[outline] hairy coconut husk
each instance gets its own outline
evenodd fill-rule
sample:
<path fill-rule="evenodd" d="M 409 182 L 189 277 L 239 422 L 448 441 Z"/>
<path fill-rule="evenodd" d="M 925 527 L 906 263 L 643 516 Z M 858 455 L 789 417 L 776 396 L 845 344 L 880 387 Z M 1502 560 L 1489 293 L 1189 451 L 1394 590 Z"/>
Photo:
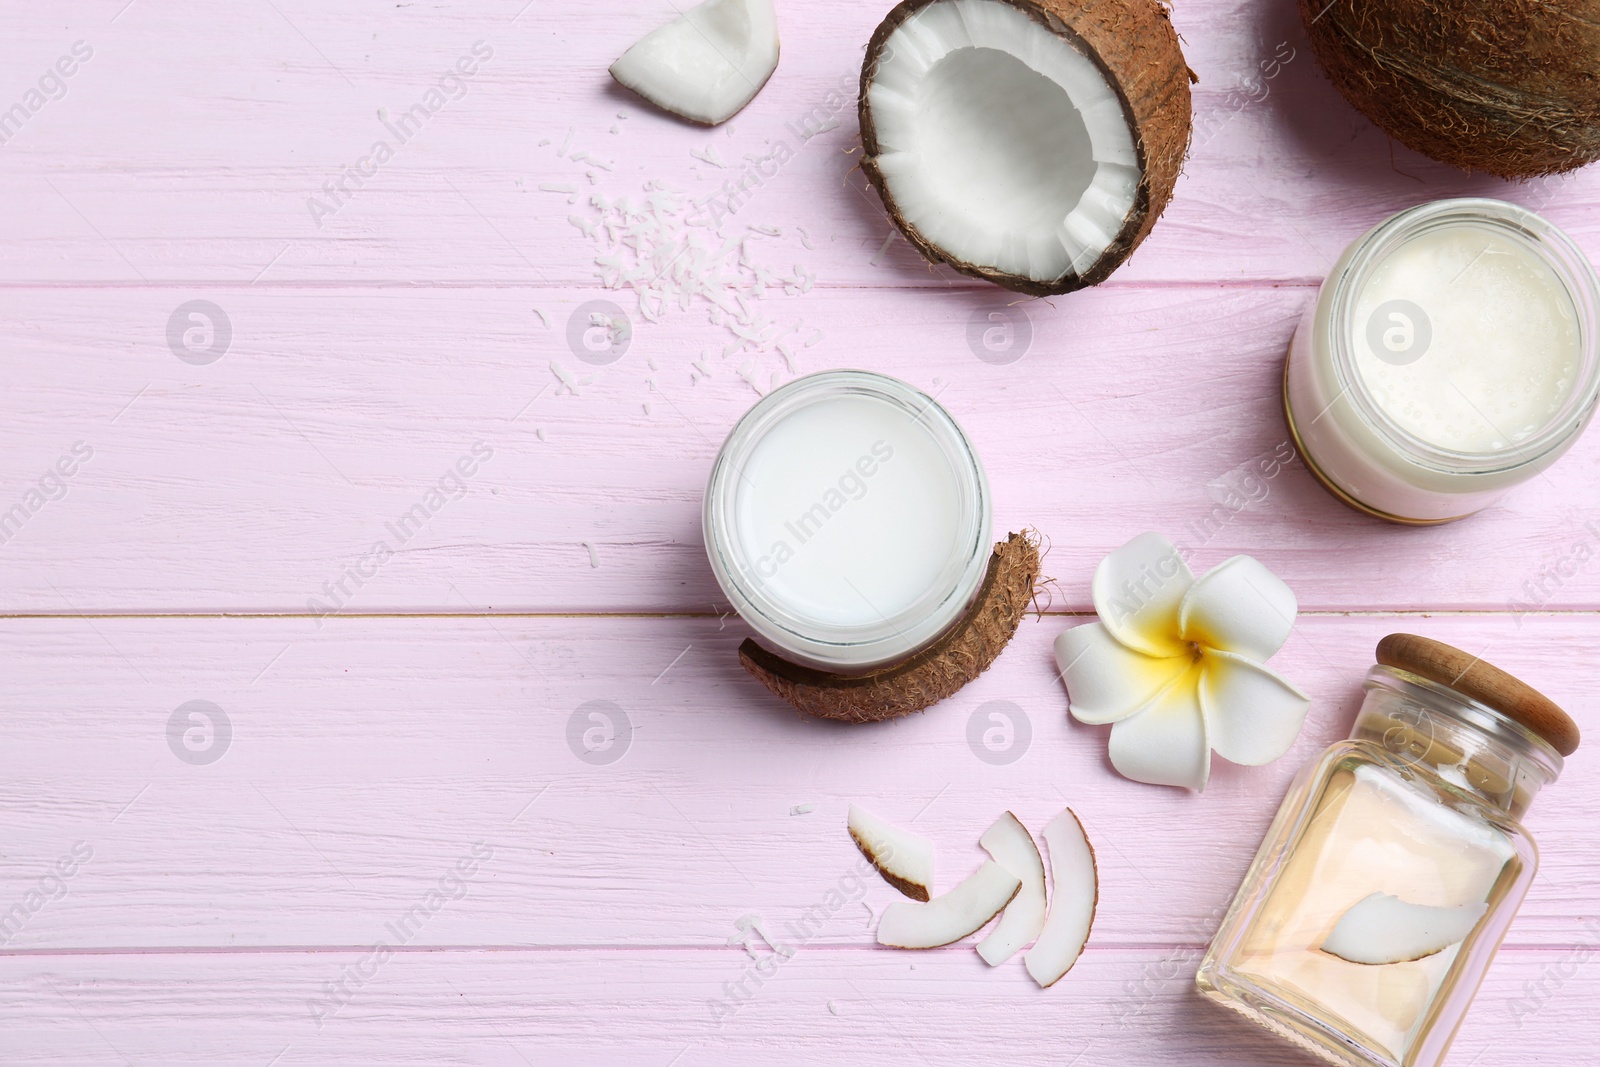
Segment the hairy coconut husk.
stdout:
<path fill-rule="evenodd" d="M 862 675 L 841 675 L 793 663 L 747 638 L 738 649 L 741 664 L 772 692 L 806 714 L 855 723 L 875 722 L 919 711 L 951 695 L 986 670 L 1011 639 L 1034 593 L 1040 565 L 1038 542 L 1027 534 L 1011 533 L 1006 541 L 996 544 L 982 586 L 966 614 L 932 645 L 906 660 Z"/>
<path fill-rule="evenodd" d="M 864 151 L 862 167 L 902 235 L 930 261 L 946 263 L 958 271 L 1031 296 L 1057 295 L 1101 283 L 1123 263 L 1147 236 L 1170 201 L 1192 134 L 1190 84 L 1199 78 L 1188 68 L 1167 10 L 1154 0 L 1004 0 L 1068 41 L 1093 61 L 1117 92 L 1131 132 L 1141 173 L 1136 199 L 1118 235 L 1090 268 L 1081 274 L 1071 271 L 1049 283 L 962 261 L 927 240 L 899 211 L 877 162 L 880 149 L 868 99 L 871 75 L 888 39 L 901 24 L 933 0 L 902 0 L 879 25 L 868 45 L 860 80 L 859 119 Z"/>
<path fill-rule="evenodd" d="M 1355 108 L 1404 145 L 1437 160 L 1471 171 L 1483 171 L 1505 178 L 1524 178 L 1570 170 L 1600 158 L 1600 4 L 1593 0 L 1455 0 L 1447 6 L 1371 0 L 1300 0 L 1300 10 L 1317 56 L 1333 84 Z"/>

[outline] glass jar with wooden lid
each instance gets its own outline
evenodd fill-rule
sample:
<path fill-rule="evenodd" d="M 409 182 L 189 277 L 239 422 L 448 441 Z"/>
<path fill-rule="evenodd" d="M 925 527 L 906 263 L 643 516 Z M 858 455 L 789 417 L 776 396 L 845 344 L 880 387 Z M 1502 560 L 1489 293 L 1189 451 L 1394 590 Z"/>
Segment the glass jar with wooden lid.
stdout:
<path fill-rule="evenodd" d="M 1556 779 L 1579 741 L 1579 728 L 1565 711 L 1536 689 L 1468 652 L 1428 638 L 1396 633 L 1382 639 L 1365 682 L 1366 696 L 1349 739 L 1334 744 L 1298 774 L 1197 973 L 1200 991 L 1328 1061 L 1346 1067 L 1431 1067 L 1441 1062 L 1537 870 L 1538 850 L 1520 821 L 1540 788 Z"/>

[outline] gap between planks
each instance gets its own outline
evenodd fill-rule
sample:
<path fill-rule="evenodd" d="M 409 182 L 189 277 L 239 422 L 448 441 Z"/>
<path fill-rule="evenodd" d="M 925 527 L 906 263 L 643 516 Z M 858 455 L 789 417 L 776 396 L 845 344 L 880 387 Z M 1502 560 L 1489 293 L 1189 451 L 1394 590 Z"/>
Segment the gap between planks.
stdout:
<path fill-rule="evenodd" d="M 328 945 L 188 946 L 37 948 L 0 951 L 0 960 L 30 958 L 220 955 L 225 956 L 304 955 L 342 955 L 370 951 L 371 944 Z M 508 953 L 565 955 L 576 954 L 623 954 L 646 952 L 726 953 L 741 946 L 718 943 L 640 943 L 630 944 L 555 945 L 475 944 L 402 945 L 389 946 L 395 955 L 425 955 L 431 953 Z M 1085 945 L 1082 954 L 1204 953 L 1210 942 L 1115 942 Z M 1524 944 L 1504 942 L 1499 950 L 1529 953 L 1567 953 L 1595 948 L 1592 944 Z M 817 948 L 832 952 L 877 952 L 885 949 L 874 942 L 847 942 L 829 943 L 814 941 L 805 943 L 807 949 Z M 913 951 L 954 953 L 969 950 L 974 946 L 963 941 L 934 949 Z"/>
<path fill-rule="evenodd" d="M 335 280 L 308 280 L 265 283 L 208 279 L 166 279 L 155 281 L 0 281 L 0 291 L 108 290 L 157 291 L 179 288 L 206 290 L 341 290 L 433 289 L 444 290 L 587 290 L 627 294 L 627 290 L 602 286 L 593 278 L 582 279 L 521 281 L 490 280 L 438 281 L 403 279 Z M 1099 290 L 1200 290 L 1219 289 L 1242 290 L 1277 288 L 1318 288 L 1322 283 L 1322 278 L 1296 277 L 1279 279 L 1230 279 L 1208 280 L 1161 279 L 1122 282 L 1108 281 L 1092 288 Z M 920 284 L 839 284 L 816 281 L 814 290 L 874 292 L 939 290 L 957 293 L 1003 294 L 1004 290 L 951 279 Z M 1047 297 L 1034 297 L 1015 293 L 1015 303 L 1052 300 L 1074 294 L 1070 293 Z"/>
<path fill-rule="evenodd" d="M 361 613 L 227 612 L 112 612 L 106 613 L 63 611 L 59 612 L 0 613 L 0 620 L 126 620 L 209 619 L 230 620 L 321 619 L 354 620 L 385 619 L 417 620 L 438 619 L 719 619 L 731 616 L 733 612 L 638 612 L 616 611 L 578 612 L 463 612 L 417 611 Z M 1298 611 L 1297 618 L 1425 618 L 1448 617 L 1479 618 L 1600 617 L 1600 609 L 1556 609 L 1533 611 L 1416 608 L 1412 609 L 1333 610 L 1323 609 Z M 1023 619 L 1097 617 L 1093 610 L 1046 610 L 1025 613 Z"/>

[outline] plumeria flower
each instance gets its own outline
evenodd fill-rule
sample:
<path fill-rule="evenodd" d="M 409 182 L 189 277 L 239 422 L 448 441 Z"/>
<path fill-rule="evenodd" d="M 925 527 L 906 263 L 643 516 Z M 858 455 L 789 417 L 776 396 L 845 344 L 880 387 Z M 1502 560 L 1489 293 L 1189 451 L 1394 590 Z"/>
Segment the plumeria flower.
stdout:
<path fill-rule="evenodd" d="M 1070 629 L 1055 640 L 1055 653 L 1074 717 L 1089 725 L 1112 724 L 1108 755 L 1119 773 L 1136 781 L 1202 790 L 1208 781 L 1212 751 L 1235 764 L 1262 765 L 1283 756 L 1297 739 L 1310 704 L 1309 697 L 1263 664 L 1288 638 L 1297 610 L 1297 599 L 1284 582 L 1251 556 L 1234 556 L 1196 580 L 1172 543 L 1157 533 L 1144 533 L 1107 556 L 1097 567 L 1091 590 L 1099 621 Z"/>

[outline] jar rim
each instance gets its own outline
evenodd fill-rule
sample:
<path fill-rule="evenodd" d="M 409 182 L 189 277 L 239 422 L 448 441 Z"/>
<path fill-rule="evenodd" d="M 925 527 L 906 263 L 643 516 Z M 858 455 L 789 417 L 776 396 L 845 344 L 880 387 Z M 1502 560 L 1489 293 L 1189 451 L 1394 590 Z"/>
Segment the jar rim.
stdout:
<path fill-rule="evenodd" d="M 906 658 L 932 643 L 961 617 L 980 589 L 990 554 L 991 498 L 985 471 L 972 444 L 953 417 L 929 395 L 894 377 L 863 370 L 832 370 L 800 377 L 769 393 L 742 415 L 722 444 L 708 481 L 702 516 L 706 550 L 716 580 L 737 611 L 755 631 L 792 656 L 824 669 L 858 671 Z M 858 624 L 832 623 L 793 609 L 761 582 L 737 532 L 737 509 L 742 471 L 767 433 L 794 413 L 813 404 L 844 396 L 863 396 L 884 401 L 918 421 L 950 463 L 957 488 L 955 530 L 950 552 L 938 575 L 923 594 L 893 614 Z"/>
<path fill-rule="evenodd" d="M 1426 677 L 1401 668 L 1377 664 L 1369 670 L 1362 687 L 1367 690 L 1384 687 L 1414 698 L 1422 694 L 1435 699 L 1423 701 L 1429 707 L 1510 747 L 1518 755 L 1530 759 L 1545 776 L 1546 784 L 1556 781 L 1564 768 L 1564 757 L 1543 737 L 1489 704 Z"/>
<path fill-rule="evenodd" d="M 1495 198 L 1451 198 L 1429 202 L 1398 212 L 1375 226 L 1355 242 L 1333 288 L 1327 330 L 1331 363 L 1339 390 L 1369 429 L 1414 464 L 1448 474 L 1504 474 L 1537 463 L 1566 446 L 1587 424 L 1600 402 L 1600 280 L 1585 254 L 1566 233 L 1530 209 Z M 1495 230 L 1535 252 L 1561 283 L 1578 317 L 1581 370 L 1559 411 L 1531 436 L 1493 452 L 1474 452 L 1443 448 L 1415 435 L 1391 418 L 1380 406 L 1356 364 L 1353 322 L 1356 302 L 1375 268 L 1396 248 L 1426 232 L 1466 221 Z"/>

